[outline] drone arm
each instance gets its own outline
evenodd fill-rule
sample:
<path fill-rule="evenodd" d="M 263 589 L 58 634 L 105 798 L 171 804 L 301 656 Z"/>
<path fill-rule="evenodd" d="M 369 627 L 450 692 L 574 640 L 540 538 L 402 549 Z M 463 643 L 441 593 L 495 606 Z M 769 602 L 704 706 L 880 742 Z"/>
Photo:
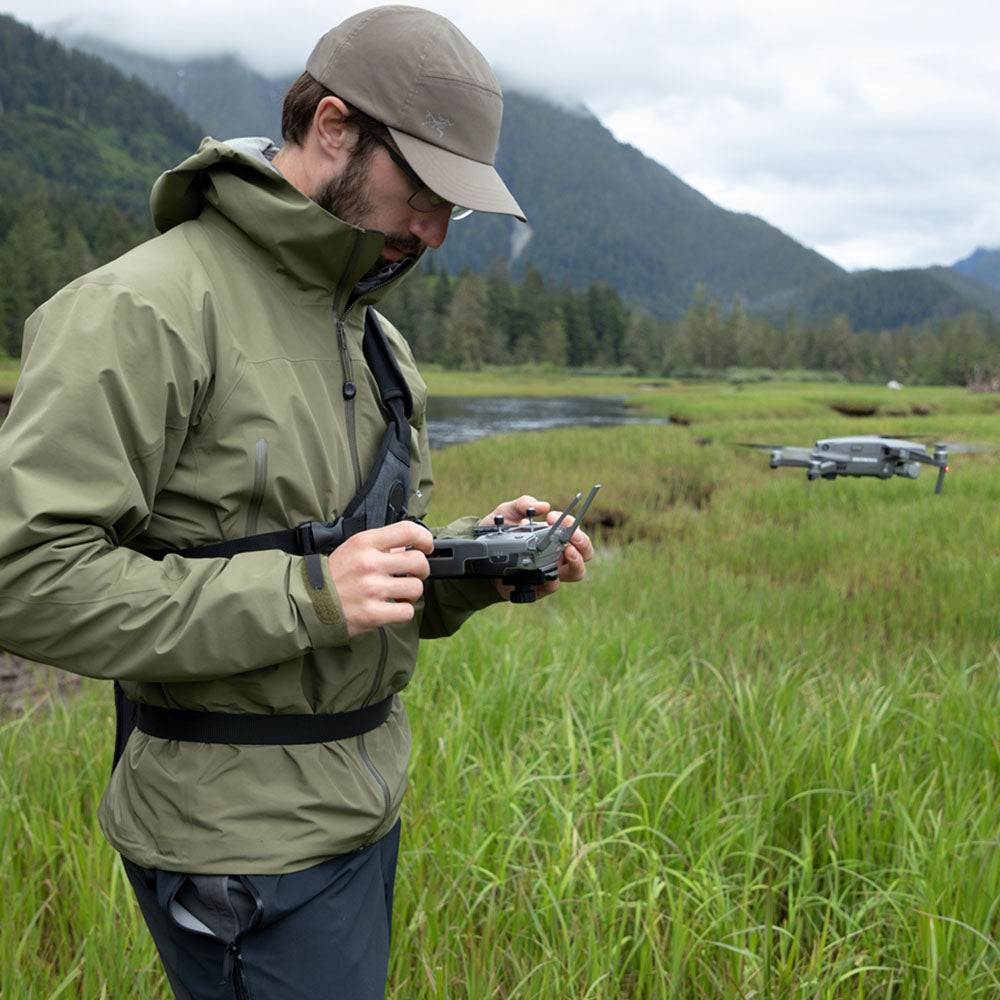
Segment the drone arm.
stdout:
<path fill-rule="evenodd" d="M 936 446 L 933 455 L 918 449 L 911 449 L 906 452 L 905 459 L 934 466 L 939 470 L 934 494 L 941 494 L 945 475 L 949 468 L 947 460 L 947 450 L 944 445 Z"/>
<path fill-rule="evenodd" d="M 770 468 L 776 468 L 784 466 L 801 467 L 809 467 L 813 460 L 813 454 L 811 449 L 787 446 L 771 450 Z"/>

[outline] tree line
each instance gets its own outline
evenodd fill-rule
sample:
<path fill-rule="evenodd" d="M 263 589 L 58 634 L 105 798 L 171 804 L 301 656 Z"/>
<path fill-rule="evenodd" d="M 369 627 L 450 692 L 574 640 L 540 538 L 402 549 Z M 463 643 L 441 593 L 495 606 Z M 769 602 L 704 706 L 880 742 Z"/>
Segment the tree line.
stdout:
<path fill-rule="evenodd" d="M 30 187 L 20 192 L 20 197 L 0 199 L 0 354 L 15 358 L 20 356 L 24 321 L 35 308 L 72 279 L 121 254 L 152 233 L 151 222 L 121 211 L 109 201 L 101 205 L 86 199 L 71 189 L 35 178 Z"/>
<path fill-rule="evenodd" d="M 1000 378 L 1000 320 L 976 311 L 892 329 L 855 329 L 842 313 L 811 320 L 790 312 L 778 318 L 749 313 L 738 298 L 724 305 L 698 285 L 682 317 L 676 321 L 661 320 L 640 308 L 628 307 L 611 284 L 595 280 L 584 290 L 549 285 L 537 269 L 529 266 L 518 284 L 513 284 L 503 261 L 493 257 L 482 275 L 465 270 L 455 278 L 429 264 L 400 287 L 381 307 L 405 331 L 418 361 L 440 363 L 448 368 L 473 369 L 493 365 L 532 365 L 563 369 L 615 371 L 654 377 L 696 377 L 767 378 L 778 374 L 826 373 L 854 381 L 897 381 L 915 384 L 986 384 Z"/>
<path fill-rule="evenodd" d="M 722 304 L 699 285 L 680 320 L 667 321 L 624 303 L 616 287 L 596 279 L 585 290 L 549 283 L 538 269 L 530 266 L 515 284 L 503 259 L 492 257 L 481 275 L 467 270 L 453 277 L 428 254 L 420 268 L 384 301 L 381 308 L 407 335 L 417 360 L 460 370 L 502 365 L 619 372 L 654 377 L 726 376 L 744 378 L 766 378 L 776 373 L 824 372 L 855 381 L 898 381 L 916 384 L 989 384 L 1000 377 L 1000 320 L 978 311 L 893 329 L 855 330 L 842 313 L 809 320 L 791 312 L 777 319 L 748 312 L 739 299 Z M 0 203 L 0 349 L 7 357 L 19 357 L 24 320 L 35 307 L 69 281 L 151 235 L 151 224 L 107 203 L 101 206 L 51 182 L 36 182 L 34 187 Z"/>

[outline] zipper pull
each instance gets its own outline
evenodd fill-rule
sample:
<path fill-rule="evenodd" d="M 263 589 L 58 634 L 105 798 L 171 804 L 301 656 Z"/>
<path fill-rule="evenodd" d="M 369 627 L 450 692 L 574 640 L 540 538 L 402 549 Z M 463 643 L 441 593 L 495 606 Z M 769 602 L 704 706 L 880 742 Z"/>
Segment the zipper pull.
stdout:
<path fill-rule="evenodd" d="M 345 379 L 342 389 L 344 399 L 350 401 L 356 396 L 357 388 L 352 378 L 353 372 L 347 347 L 345 325 L 342 316 L 336 316 L 336 328 L 338 343 L 341 355 L 341 361 Z"/>
<path fill-rule="evenodd" d="M 227 946 L 223 963 L 223 977 L 221 981 L 218 985 L 222 986 L 229 982 L 232 977 L 236 963 L 240 957 L 238 944 L 235 940 Z"/>

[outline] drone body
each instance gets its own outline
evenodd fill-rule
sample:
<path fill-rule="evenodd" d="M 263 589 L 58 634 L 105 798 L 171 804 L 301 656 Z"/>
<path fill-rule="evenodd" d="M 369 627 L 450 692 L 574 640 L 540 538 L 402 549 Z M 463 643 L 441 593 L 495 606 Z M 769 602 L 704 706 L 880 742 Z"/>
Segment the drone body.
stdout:
<path fill-rule="evenodd" d="M 862 435 L 821 439 L 811 448 L 775 446 L 756 446 L 770 451 L 770 465 L 772 469 L 784 466 L 805 467 L 808 480 L 819 478 L 835 479 L 839 476 L 869 476 L 886 479 L 896 476 L 914 479 L 918 476 L 921 464 L 932 465 L 939 470 L 935 493 L 941 493 L 944 477 L 948 469 L 946 445 L 935 445 L 930 453 L 927 446 L 913 441 L 873 435 Z"/>

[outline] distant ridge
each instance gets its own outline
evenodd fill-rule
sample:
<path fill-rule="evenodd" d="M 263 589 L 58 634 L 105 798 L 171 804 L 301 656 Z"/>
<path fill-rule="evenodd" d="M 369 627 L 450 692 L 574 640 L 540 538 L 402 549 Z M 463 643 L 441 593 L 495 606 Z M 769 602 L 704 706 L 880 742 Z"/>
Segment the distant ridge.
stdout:
<path fill-rule="evenodd" d="M 1000 248 L 978 248 L 973 254 L 953 265 L 955 270 L 963 274 L 976 279 L 1000 291 Z"/>

